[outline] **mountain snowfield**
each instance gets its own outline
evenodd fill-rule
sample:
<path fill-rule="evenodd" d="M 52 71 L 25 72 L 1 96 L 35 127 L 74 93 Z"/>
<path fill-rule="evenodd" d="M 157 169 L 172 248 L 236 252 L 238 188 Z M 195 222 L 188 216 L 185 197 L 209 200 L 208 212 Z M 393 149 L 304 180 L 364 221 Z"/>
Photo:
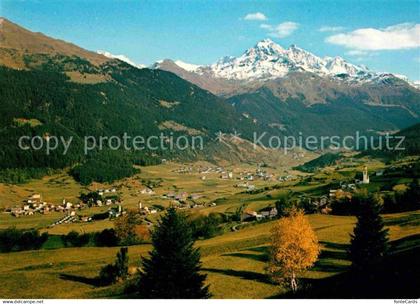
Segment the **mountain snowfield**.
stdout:
<path fill-rule="evenodd" d="M 254 47 L 249 49 L 242 55 L 238 57 L 223 58 L 216 63 L 195 72 L 203 73 L 209 70 L 216 77 L 240 80 L 264 80 L 277 78 L 286 76 L 290 71 L 310 72 L 324 76 L 328 75 L 347 74 L 354 77 L 360 74 L 368 73 L 367 69 L 350 64 L 346 62 L 340 57 L 322 59 L 294 45 L 290 46 L 287 50 L 283 48 L 268 38 L 257 43 Z"/>
<path fill-rule="evenodd" d="M 222 58 L 215 63 L 210 65 L 197 65 L 191 64 L 178 60 L 173 62 L 179 67 L 189 72 L 208 77 L 247 82 L 256 81 L 264 81 L 273 79 L 286 77 L 290 72 L 306 72 L 313 73 L 322 77 L 331 77 L 337 79 L 355 83 L 362 83 L 374 81 L 381 81 L 390 77 L 396 77 L 406 81 L 418 88 L 418 84 L 409 82 L 407 78 L 401 75 L 396 75 L 388 73 L 379 73 L 369 70 L 367 67 L 350 63 L 340 57 L 327 57 L 321 58 L 305 50 L 293 45 L 286 49 L 269 39 L 264 39 L 238 57 L 231 56 Z M 153 64 L 153 68 L 159 68 L 162 61 Z"/>
<path fill-rule="evenodd" d="M 127 63 L 135 67 L 140 68 L 145 68 L 146 66 L 142 64 L 138 64 L 132 61 L 131 59 L 124 55 L 115 55 L 109 52 L 101 50 L 97 50 L 97 54 L 99 54 L 111 59 L 117 59 Z"/>

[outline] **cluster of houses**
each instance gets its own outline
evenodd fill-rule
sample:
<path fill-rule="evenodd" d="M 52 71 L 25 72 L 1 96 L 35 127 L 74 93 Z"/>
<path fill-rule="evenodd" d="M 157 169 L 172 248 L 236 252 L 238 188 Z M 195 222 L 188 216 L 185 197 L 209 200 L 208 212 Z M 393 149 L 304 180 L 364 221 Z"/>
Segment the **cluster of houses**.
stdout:
<path fill-rule="evenodd" d="M 189 195 L 187 192 L 181 192 L 177 193 L 173 192 L 169 192 L 162 195 L 162 197 L 163 199 L 174 200 L 181 202 L 185 202 L 187 199 Z"/>
<path fill-rule="evenodd" d="M 200 175 L 201 173 L 201 179 L 204 180 L 206 179 L 206 174 L 208 174 L 213 173 L 218 174 L 221 179 L 233 179 L 233 172 L 231 171 L 229 171 L 221 167 L 214 167 L 200 166 L 197 171 Z"/>
<path fill-rule="evenodd" d="M 357 185 L 368 184 L 370 183 L 370 180 L 368 172 L 366 165 L 363 170 L 363 175 L 362 180 L 358 179 L 354 179 L 354 183 L 341 182 L 340 185 L 340 189 L 330 189 L 329 193 L 329 197 L 332 199 L 339 199 L 343 197 L 351 197 L 351 192 L 357 189 Z M 379 176 L 383 175 L 383 171 L 379 171 L 375 174 Z"/>
<path fill-rule="evenodd" d="M 49 226 L 49 228 L 53 227 L 57 225 L 72 223 L 79 222 L 90 222 L 94 219 L 90 216 L 80 216 L 76 214 L 75 210 L 73 210 Z M 122 205 L 118 205 L 116 208 L 112 207 L 108 210 L 108 215 L 109 219 L 116 218 L 120 216 L 125 213 L 122 209 Z"/>
<path fill-rule="evenodd" d="M 82 216 L 77 215 L 75 210 L 73 210 L 49 226 L 49 228 L 53 227 L 57 225 L 64 224 L 79 222 L 89 222 L 93 221 L 93 217 L 89 216 L 86 215 Z M 110 219 L 117 218 L 122 215 L 126 213 L 123 211 L 122 207 L 120 204 L 115 207 L 111 207 L 108 211 L 108 218 Z"/>
<path fill-rule="evenodd" d="M 65 212 L 70 215 L 75 214 L 77 211 L 87 207 L 86 203 L 81 201 L 77 203 L 73 203 L 68 201 L 64 199 L 61 204 L 57 204 L 49 203 L 43 200 L 41 194 L 35 193 L 26 199 L 21 206 L 15 206 L 5 211 L 10 213 L 10 214 L 16 217 L 23 216 L 30 216 L 36 214 L 41 214 L 45 215 L 51 212 Z M 114 198 L 108 198 L 104 197 L 103 199 L 99 199 L 94 202 L 94 206 L 109 206 L 118 203 Z M 117 191 L 113 187 L 112 189 L 102 190 L 98 190 L 97 192 L 100 196 L 104 196 L 106 192 L 107 193 L 112 193 Z"/>
<path fill-rule="evenodd" d="M 251 181 L 258 180 L 271 181 L 275 180 L 275 178 L 274 174 L 268 173 L 267 171 L 260 169 L 262 168 L 257 168 L 255 172 L 245 171 L 246 172 L 241 172 L 237 175 L 236 179 L 238 180 L 245 181 Z M 234 175 L 233 172 L 229 171 L 230 172 L 222 172 L 221 176 L 219 177 L 222 179 L 234 179 Z"/>
<path fill-rule="evenodd" d="M 71 223 L 77 222 L 79 221 L 78 217 L 74 214 L 72 215 L 67 215 L 58 220 L 49 226 L 49 228 L 53 227 L 57 225 Z"/>
<path fill-rule="evenodd" d="M 173 192 L 169 192 L 161 196 L 164 199 L 168 199 L 177 201 L 182 202 L 187 202 L 185 201 L 190 200 L 194 201 L 203 197 L 203 195 L 199 194 L 189 194 L 186 192 L 181 192 L 177 193 Z"/>
<path fill-rule="evenodd" d="M 199 202 L 199 199 L 203 198 L 203 194 L 189 194 L 186 192 L 181 192 L 177 193 L 173 192 L 170 192 L 163 195 L 162 198 L 165 199 L 171 200 L 171 205 L 176 208 L 180 209 L 199 208 L 216 206 L 216 203 L 212 203 L 206 204 L 202 202 Z"/>
<path fill-rule="evenodd" d="M 274 207 L 269 207 L 264 209 L 259 212 L 254 211 L 249 209 L 245 209 L 241 215 L 241 221 L 257 221 L 265 219 L 272 219 L 277 217 L 278 213 L 277 209 Z"/>
<path fill-rule="evenodd" d="M 69 202 L 64 199 L 61 204 L 54 204 L 46 202 L 42 200 L 42 196 L 39 194 L 34 194 L 24 201 L 23 205 L 10 208 L 10 210 L 5 210 L 10 212 L 10 214 L 16 217 L 23 216 L 28 216 L 36 214 L 47 214 L 51 212 L 68 212 L 82 209 L 85 205 L 82 203 L 72 204 L 74 203 Z"/>
<path fill-rule="evenodd" d="M 235 185 L 235 187 L 240 188 L 245 188 L 246 190 L 246 191 L 250 192 L 255 190 L 256 189 L 255 185 L 251 184 L 247 181 L 243 182 L 242 182 Z"/>
<path fill-rule="evenodd" d="M 198 171 L 199 174 L 208 174 L 213 173 L 222 174 L 226 172 L 226 170 L 224 168 L 220 167 L 214 167 L 200 166 L 197 171 Z"/>
<path fill-rule="evenodd" d="M 277 179 L 277 181 L 282 182 L 291 181 L 296 179 L 296 176 L 290 175 L 291 174 L 287 175 L 279 176 Z"/>
<path fill-rule="evenodd" d="M 146 187 L 140 191 L 141 194 L 146 195 L 154 195 L 155 193 L 155 192 L 152 188 L 148 187 Z"/>
<path fill-rule="evenodd" d="M 108 211 L 108 214 L 110 219 L 115 218 L 117 218 L 122 215 L 125 214 L 125 210 L 124 212 L 121 204 L 119 204 L 115 207 L 111 207 Z M 83 217 L 80 219 L 83 221 L 89 221 L 93 220 L 91 218 Z"/>
<path fill-rule="evenodd" d="M 144 205 L 140 202 L 139 201 L 139 206 L 138 204 L 140 214 L 144 216 L 146 216 L 150 214 L 155 214 L 159 211 L 156 209 L 151 207 L 143 206 Z"/>
<path fill-rule="evenodd" d="M 101 196 L 105 195 L 106 194 L 112 193 L 116 193 L 116 189 L 114 188 L 110 188 L 112 189 L 101 189 L 97 190 L 97 193 Z"/>
<path fill-rule="evenodd" d="M 189 166 L 184 166 L 182 167 L 177 169 L 172 171 L 172 172 L 176 173 L 185 174 L 189 173 L 193 173 L 193 167 Z"/>
<path fill-rule="evenodd" d="M 257 179 L 267 181 L 275 181 L 275 175 L 267 172 L 261 167 L 259 165 L 255 171 L 245 171 L 234 174 L 234 170 L 228 170 L 222 167 L 199 166 L 196 170 L 192 167 L 185 166 L 173 171 L 177 173 L 188 173 L 199 172 L 201 180 L 206 180 L 207 176 L 206 175 L 212 173 L 218 175 L 220 179 L 225 180 L 231 180 L 252 181 Z"/>

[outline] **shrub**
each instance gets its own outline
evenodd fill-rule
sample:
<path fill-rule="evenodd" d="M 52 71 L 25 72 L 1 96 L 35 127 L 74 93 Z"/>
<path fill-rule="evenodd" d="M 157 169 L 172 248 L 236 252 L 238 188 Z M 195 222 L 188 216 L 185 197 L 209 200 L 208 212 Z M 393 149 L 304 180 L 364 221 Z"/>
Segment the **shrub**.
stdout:
<path fill-rule="evenodd" d="M 396 191 L 395 193 L 391 193 L 384 196 L 384 202 L 383 211 L 386 213 L 402 212 L 416 210 L 420 209 L 420 180 L 415 180 L 411 183 L 410 183 L 407 190 L 402 192 Z"/>
<path fill-rule="evenodd" d="M 116 234 L 114 229 L 110 228 L 112 229 L 105 229 L 102 231 L 95 234 L 94 239 L 95 245 L 101 247 L 110 247 L 117 246 L 119 243 L 119 239 Z"/>
<path fill-rule="evenodd" d="M 221 230 L 220 225 L 224 220 L 222 216 L 215 213 L 211 213 L 207 216 L 201 216 L 192 220 L 191 219 L 191 224 L 192 234 L 195 239 L 202 238 L 207 239 L 215 236 L 220 234 L 222 229 Z"/>
<path fill-rule="evenodd" d="M 0 231 L 0 252 L 22 251 L 25 250 L 36 250 L 42 247 L 43 244 L 47 241 L 48 237 L 48 233 L 39 234 L 39 231 L 35 230 L 19 230 L 13 227 Z"/>
<path fill-rule="evenodd" d="M 75 231 L 71 231 L 66 235 L 64 235 L 61 237 L 65 247 L 82 247 L 88 244 L 90 240 L 90 235 L 88 234 L 79 234 L 79 233 Z"/>
<path fill-rule="evenodd" d="M 337 215 L 354 215 L 356 211 L 356 207 L 354 202 L 350 199 L 346 197 L 343 197 L 343 198 L 335 200 L 331 203 L 332 214 Z"/>
<path fill-rule="evenodd" d="M 125 280 L 128 274 L 128 248 L 123 246 L 117 254 L 115 264 L 109 264 L 101 268 L 98 279 L 100 285 L 104 286 L 113 284 L 119 280 Z"/>
<path fill-rule="evenodd" d="M 312 214 L 317 212 L 318 210 L 317 206 L 313 203 L 312 202 L 310 198 L 302 198 L 298 203 L 298 208 L 302 209 L 307 214 Z"/>
<path fill-rule="evenodd" d="M 278 217 L 288 216 L 289 212 L 293 206 L 293 202 L 289 199 L 286 197 L 282 197 L 282 198 L 275 202 L 275 206 L 278 212 Z"/>
<path fill-rule="evenodd" d="M 112 284 L 116 282 L 117 271 L 115 266 L 111 264 L 109 264 L 101 268 L 99 275 L 99 284 L 103 286 L 111 285 Z"/>

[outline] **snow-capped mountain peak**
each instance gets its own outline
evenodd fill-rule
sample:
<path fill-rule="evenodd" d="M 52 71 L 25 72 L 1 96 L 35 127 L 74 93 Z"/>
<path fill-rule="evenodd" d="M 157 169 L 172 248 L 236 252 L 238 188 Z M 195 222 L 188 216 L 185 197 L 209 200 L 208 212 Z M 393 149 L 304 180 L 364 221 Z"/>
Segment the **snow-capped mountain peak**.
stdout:
<path fill-rule="evenodd" d="M 342 58 L 338 56 L 336 57 L 332 57 L 334 58 L 328 57 L 324 58 L 326 64 L 325 66 L 329 72 L 329 74 L 335 75 L 342 74 L 347 74 L 350 76 L 355 76 L 360 72 L 368 72 L 367 68 L 365 67 L 353 65 L 354 64 L 349 63 Z"/>
<path fill-rule="evenodd" d="M 247 51 L 247 52 L 251 52 L 269 55 L 274 55 L 282 53 L 284 50 L 281 46 L 277 44 L 270 39 L 265 39 L 260 41 L 255 45 L 255 46 Z"/>
<path fill-rule="evenodd" d="M 190 72 L 194 72 L 201 67 L 200 65 L 192 64 L 184 62 L 180 60 L 175 60 L 174 63 L 185 70 Z"/>
<path fill-rule="evenodd" d="M 274 45 L 278 45 L 275 42 L 268 38 L 266 38 L 258 42 L 257 43 L 255 46 L 256 47 L 264 48 L 268 48 Z"/>
<path fill-rule="evenodd" d="M 348 63 L 342 57 L 326 58 L 321 58 L 295 45 L 291 45 L 287 50 L 270 39 L 265 39 L 260 41 L 253 47 L 247 50 L 240 57 L 225 57 L 214 64 L 198 69 L 197 72 L 202 73 L 210 73 L 215 77 L 236 80 L 264 80 L 284 77 L 290 72 L 298 71 L 315 73 L 321 76 L 334 76 L 340 74 L 346 74 L 350 76 L 354 76 L 368 71 L 365 68 Z"/>
<path fill-rule="evenodd" d="M 324 74 L 328 72 L 325 68 L 325 64 L 324 60 L 305 50 L 300 48 L 293 44 L 288 48 L 284 54 L 284 58 L 291 64 L 292 68 L 309 72 L 320 73 Z"/>
<path fill-rule="evenodd" d="M 173 62 L 178 66 L 184 70 L 208 77 L 219 79 L 224 79 L 242 81 L 262 81 L 284 77 L 291 72 L 307 72 L 315 74 L 321 77 L 329 77 L 337 79 L 337 81 L 349 81 L 353 83 L 361 83 L 373 81 L 391 77 L 392 74 L 377 73 L 369 70 L 367 67 L 353 64 L 340 57 L 327 57 L 321 58 L 293 44 L 286 49 L 281 46 L 270 39 L 263 39 L 247 50 L 240 57 L 229 56 L 223 57 L 213 64 L 209 65 L 192 65 L 179 60 Z"/>

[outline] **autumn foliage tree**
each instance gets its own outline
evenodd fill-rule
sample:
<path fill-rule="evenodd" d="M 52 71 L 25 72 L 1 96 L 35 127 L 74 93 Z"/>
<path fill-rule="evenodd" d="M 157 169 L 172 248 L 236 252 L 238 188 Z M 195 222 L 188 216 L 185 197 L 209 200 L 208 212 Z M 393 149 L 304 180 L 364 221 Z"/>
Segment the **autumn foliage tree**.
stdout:
<path fill-rule="evenodd" d="M 138 213 L 133 210 L 128 210 L 126 214 L 117 218 L 114 223 L 114 230 L 122 245 L 130 245 L 134 244 L 138 241 L 137 234 L 137 230 L 136 232 L 137 227 L 141 222 L 140 218 Z"/>
<path fill-rule="evenodd" d="M 292 209 L 289 215 L 278 220 L 272 229 L 272 243 L 268 270 L 273 280 L 279 283 L 289 283 L 294 293 L 297 289 L 297 275 L 315 264 L 320 251 L 318 240 L 308 221 L 304 216 L 303 211 Z"/>

